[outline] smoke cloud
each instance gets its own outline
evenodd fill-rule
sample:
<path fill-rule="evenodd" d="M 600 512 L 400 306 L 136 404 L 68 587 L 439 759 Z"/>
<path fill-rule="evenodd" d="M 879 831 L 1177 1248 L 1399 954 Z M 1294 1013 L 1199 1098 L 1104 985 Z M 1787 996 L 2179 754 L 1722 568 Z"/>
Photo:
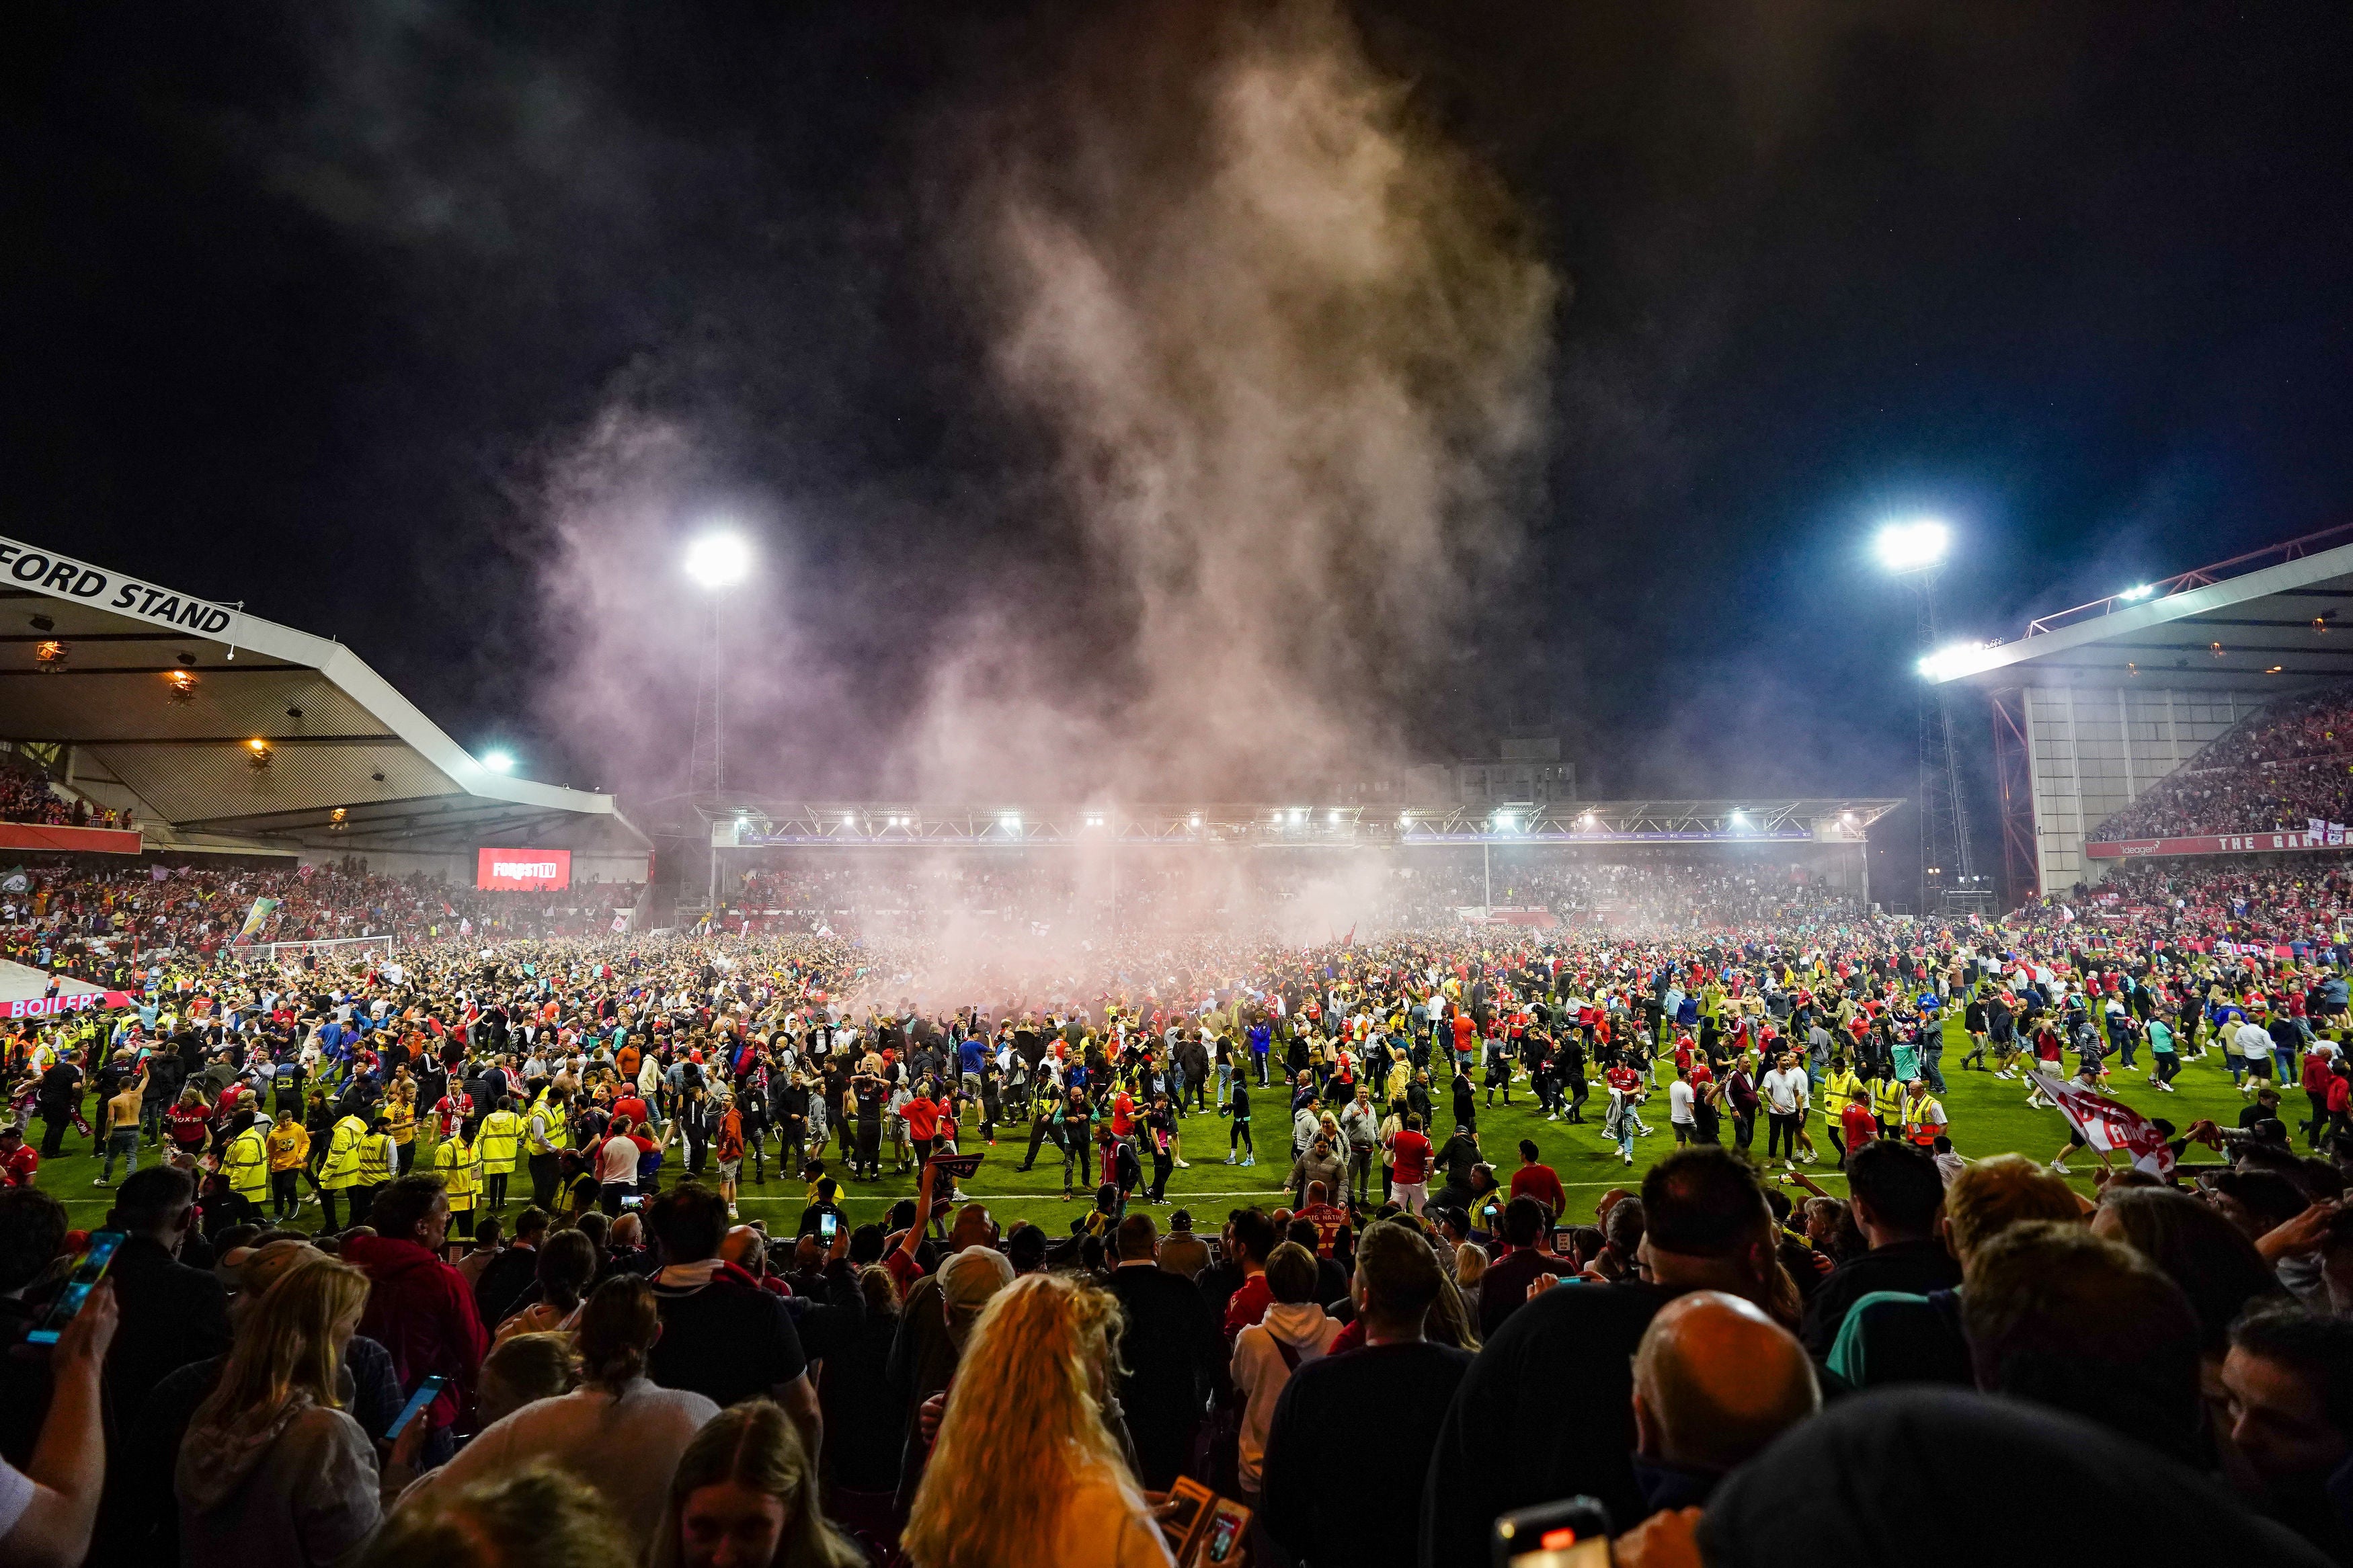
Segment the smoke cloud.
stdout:
<path fill-rule="evenodd" d="M 1554 283 L 1495 177 L 1415 116 L 1403 86 L 1373 68 L 1349 24 L 1324 0 L 1110 24 L 1073 47 L 1053 83 L 986 116 L 952 234 L 990 332 L 992 367 L 1006 395 L 1044 431 L 1052 458 L 1044 501 L 1077 568 L 1075 593 L 1043 603 L 1017 588 L 976 608 L 927 681 L 900 758 L 913 782 L 1020 797 L 1235 798 L 1366 777 L 1409 749 L 1406 721 L 1495 572 L 1514 558 L 1539 460 Z"/>

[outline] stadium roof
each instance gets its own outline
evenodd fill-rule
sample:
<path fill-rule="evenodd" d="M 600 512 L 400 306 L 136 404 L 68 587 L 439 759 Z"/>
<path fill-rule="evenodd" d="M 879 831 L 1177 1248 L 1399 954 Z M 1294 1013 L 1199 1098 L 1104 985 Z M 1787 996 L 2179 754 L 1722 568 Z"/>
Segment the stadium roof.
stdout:
<path fill-rule="evenodd" d="M 1314 805 L 1311 802 L 1036 807 L 1010 803 L 946 806 L 907 802 L 762 803 L 712 819 L 712 842 L 719 847 L 1008 847 L 1099 844 L 1183 846 L 1218 844 L 1293 847 L 1503 844 L 1748 843 L 1860 842 L 1869 826 L 1903 803 L 1893 799 L 1748 797 L 1709 801 L 1620 801 L 1421 807 Z"/>
<path fill-rule="evenodd" d="M 102 805 L 129 807 L 164 843 L 217 848 L 459 851 L 485 846 L 644 850 L 649 845 L 607 795 L 505 776 L 468 753 L 346 646 L 16 540 L 0 538 L 0 735 L 70 747 L 69 782 Z"/>
<path fill-rule="evenodd" d="M 2177 688 L 2271 691 L 2353 675 L 2353 524 L 2348 524 L 2127 591 L 2031 622 L 2023 636 L 2010 642 L 1938 650 L 1923 668 L 1928 678 L 1940 683 L 1961 681 L 1984 689 L 2073 681 L 2123 685 L 2140 679 Z"/>

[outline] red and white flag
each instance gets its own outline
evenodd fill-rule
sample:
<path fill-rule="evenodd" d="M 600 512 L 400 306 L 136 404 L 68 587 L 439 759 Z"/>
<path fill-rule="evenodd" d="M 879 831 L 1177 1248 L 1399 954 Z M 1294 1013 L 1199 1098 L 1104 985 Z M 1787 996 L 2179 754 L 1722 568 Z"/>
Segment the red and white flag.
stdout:
<path fill-rule="evenodd" d="M 2151 1120 L 2128 1106 L 2085 1087 L 2079 1081 L 2036 1072 L 2034 1078 L 2091 1147 L 2105 1152 L 2126 1152 L 2135 1167 L 2165 1178 L 2171 1174 L 2176 1162 L 2166 1135 Z"/>

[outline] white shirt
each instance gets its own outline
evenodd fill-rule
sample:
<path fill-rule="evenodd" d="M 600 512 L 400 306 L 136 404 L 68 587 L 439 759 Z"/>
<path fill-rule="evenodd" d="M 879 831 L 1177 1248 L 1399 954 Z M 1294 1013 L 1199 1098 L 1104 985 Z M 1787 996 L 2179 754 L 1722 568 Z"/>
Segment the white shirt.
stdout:
<path fill-rule="evenodd" d="M 1274 1408 L 1292 1373 L 1276 1343 L 1277 1337 L 1298 1352 L 1302 1364 L 1321 1357 L 1344 1327 L 1312 1302 L 1271 1305 L 1261 1323 L 1243 1328 L 1237 1339 L 1230 1365 L 1235 1384 L 1248 1395 L 1240 1436 L 1240 1483 L 1245 1491 L 1258 1491 L 1264 1452 Z"/>
<path fill-rule="evenodd" d="M 1764 1074 L 1760 1084 L 1770 1111 L 1786 1114 L 1794 1111 L 1808 1100 L 1810 1088 L 1808 1078 L 1803 1071 L 1792 1068 L 1788 1069 L 1776 1068 Z"/>
<path fill-rule="evenodd" d="M 1694 1099 L 1693 1089 L 1688 1082 L 1679 1079 L 1669 1088 L 1671 1122 L 1692 1123 L 1694 1120 L 1693 1110 Z"/>
<path fill-rule="evenodd" d="M 2243 1058 L 2268 1057 L 2274 1053 L 2274 1041 L 2267 1031 L 2252 1022 L 2245 1022 L 2232 1035 L 2232 1047 Z"/>

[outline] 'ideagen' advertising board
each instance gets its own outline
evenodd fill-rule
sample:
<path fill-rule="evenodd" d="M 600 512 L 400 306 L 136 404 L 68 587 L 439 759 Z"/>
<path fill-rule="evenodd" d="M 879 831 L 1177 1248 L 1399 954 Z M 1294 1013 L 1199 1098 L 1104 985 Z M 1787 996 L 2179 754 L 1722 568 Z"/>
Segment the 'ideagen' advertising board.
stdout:
<path fill-rule="evenodd" d="M 478 851 L 478 889 L 488 890 L 554 890 L 569 888 L 570 851 L 562 849 L 482 848 Z"/>

